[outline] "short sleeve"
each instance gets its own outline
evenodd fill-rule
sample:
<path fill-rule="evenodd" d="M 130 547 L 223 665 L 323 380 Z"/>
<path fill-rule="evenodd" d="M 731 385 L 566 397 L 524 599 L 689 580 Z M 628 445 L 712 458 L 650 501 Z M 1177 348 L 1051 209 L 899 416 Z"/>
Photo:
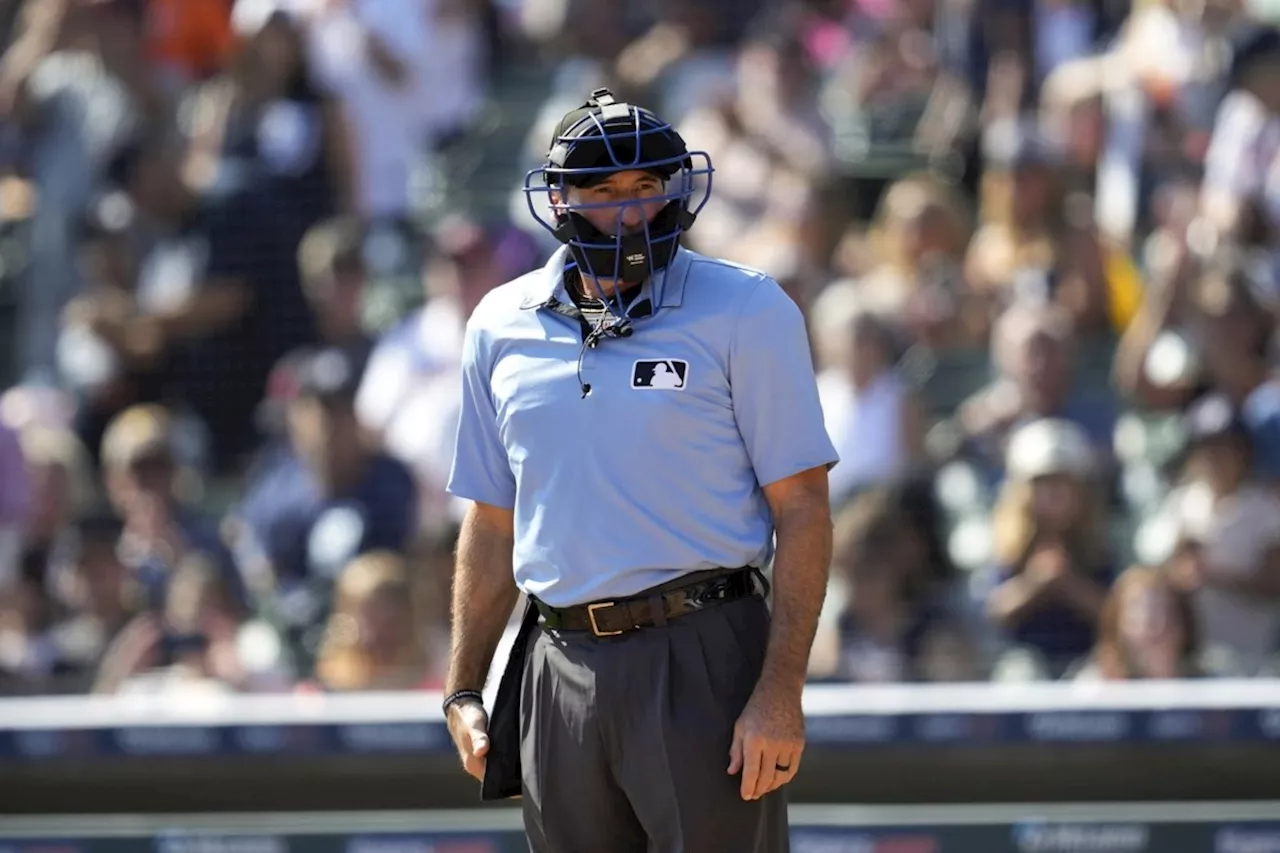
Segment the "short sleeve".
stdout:
<path fill-rule="evenodd" d="M 461 398 L 452 467 L 447 490 L 456 497 L 509 509 L 515 507 L 516 485 L 506 450 L 499 433 L 498 416 L 491 389 L 489 358 L 482 345 L 480 328 L 473 322 L 467 325 L 463 348 Z"/>
<path fill-rule="evenodd" d="M 758 282 L 742 307 L 730 344 L 729 376 L 735 417 L 758 481 L 764 486 L 817 466 L 833 466 L 839 459 L 826 430 L 805 322 L 801 311 L 774 280 L 763 279 Z"/>

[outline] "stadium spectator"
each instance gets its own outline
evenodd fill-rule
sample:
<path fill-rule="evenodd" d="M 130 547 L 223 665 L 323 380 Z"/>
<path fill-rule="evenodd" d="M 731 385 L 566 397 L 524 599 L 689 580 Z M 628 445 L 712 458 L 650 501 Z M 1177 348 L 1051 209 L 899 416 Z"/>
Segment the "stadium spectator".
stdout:
<path fill-rule="evenodd" d="M 315 669 L 316 685 L 323 691 L 441 689 L 444 660 L 439 646 L 432 645 L 431 627 L 421 614 L 419 590 L 414 588 L 404 556 L 379 550 L 359 556 L 343 568 L 335 586 L 334 599 Z"/>
<path fill-rule="evenodd" d="M 426 304 L 380 337 L 359 389 L 356 404 L 361 425 L 380 438 L 387 452 L 413 469 L 419 485 L 421 520 L 431 528 L 461 521 L 461 505 L 446 493 L 461 397 L 462 336 L 467 319 L 486 292 L 535 266 L 536 256 L 525 233 L 513 228 L 495 234 L 476 223 L 457 216 L 446 219 L 433 231 L 435 248 L 423 272 Z"/>
<path fill-rule="evenodd" d="M 0 590 L 0 693 L 37 695 L 52 692 L 52 681 L 58 662 L 57 650 L 51 634 L 54 617 L 53 603 L 39 580 L 22 574 Z"/>
<path fill-rule="evenodd" d="M 181 478 L 186 475 L 180 439 L 170 413 L 161 406 L 141 405 L 123 411 L 108 425 L 101 452 L 105 488 L 110 503 L 125 524 L 119 546 L 122 557 L 143 589 L 150 608 L 162 608 L 175 570 L 189 553 L 204 553 L 228 591 L 228 595 L 243 608 L 249 604 L 242 582 L 216 527 L 185 501 L 181 493 Z"/>
<path fill-rule="evenodd" d="M 378 3 L 317 3 L 307 14 L 293 16 L 311 69 L 310 83 L 333 99 L 348 126 L 351 178 L 344 208 L 373 224 L 402 224 L 409 216 L 414 173 L 426 160 L 434 129 L 427 123 L 433 87 L 449 88 L 446 81 L 428 76 L 432 37 L 432 5 L 410 0 L 388 0 Z M 283 9 L 281 0 L 237 0 L 237 10 L 268 5 Z"/>
<path fill-rule="evenodd" d="M 56 376 L 55 343 L 59 312 L 78 287 L 73 236 L 65 225 L 83 211 L 109 162 L 143 123 L 164 113 L 164 100 L 142 60 L 140 4 L 131 0 L 89 3 L 72 0 L 30 0 L 24 7 L 24 26 L 20 44 L 7 53 L 0 102 L 23 133 L 21 156 L 39 200 L 31 224 L 31 266 L 21 306 L 19 365 L 27 380 L 50 381 Z"/>
<path fill-rule="evenodd" d="M 196 412 L 206 425 L 212 442 L 211 461 L 217 472 L 234 473 L 257 442 L 252 416 L 274 361 L 296 347 L 315 341 L 314 323 L 299 285 L 296 253 L 301 231 L 269 186 L 253 186 L 226 197 L 198 197 L 180 178 L 179 152 L 171 139 L 149 137 L 130 147 L 115 163 L 114 177 L 129 195 L 156 240 L 142 259 L 133 304 L 128 312 L 98 316 L 94 329 L 105 339 L 140 350 L 162 375 L 163 403 L 175 399 Z"/>
<path fill-rule="evenodd" d="M 1094 645 L 1095 630 L 1105 595 L 1116 573 L 1105 527 L 1103 496 L 1096 481 L 1096 455 L 1082 429 L 1067 421 L 1041 418 L 1020 428 L 1009 441 L 1006 478 L 992 521 L 996 564 L 983 571 L 977 588 L 984 596 L 987 612 L 1008 651 L 1032 655 L 1048 678 L 1056 678 Z"/>
<path fill-rule="evenodd" d="M 957 619 L 949 611 L 949 600 L 935 582 L 936 568 L 925 563 L 930 553 L 894 491 L 886 490 L 866 492 L 847 505 L 836 518 L 833 567 L 834 617 L 816 643 L 810 666 L 810 677 L 826 680 L 867 683 L 970 680 L 978 676 L 976 650 Z"/>
<path fill-rule="evenodd" d="M 1187 414 L 1188 448 L 1181 484 L 1169 497 L 1166 509 L 1173 523 L 1174 537 L 1170 569 L 1173 583 L 1192 596 L 1204 642 L 1211 647 L 1222 647 L 1232 652 L 1245 674 L 1257 674 L 1276 650 L 1280 615 L 1280 499 L 1250 476 L 1252 445 L 1248 429 L 1228 398 L 1213 394 L 1200 400 Z"/>
<path fill-rule="evenodd" d="M 58 565 L 57 580 L 61 618 L 52 628 L 51 635 L 60 669 L 53 686 L 56 692 L 86 693 L 90 690 L 100 663 L 108 647 L 146 603 L 144 591 L 118 554 L 118 546 L 124 531 L 121 522 L 110 514 L 93 514 L 83 518 L 74 525 L 74 551 L 66 555 L 67 563 Z"/>
<path fill-rule="evenodd" d="M 871 268 L 853 284 L 865 307 L 904 326 L 911 341 L 932 347 L 957 348 L 982 345 L 990 331 L 991 307 L 970 289 L 962 274 L 963 255 L 970 238 L 970 224 L 962 201 L 950 187 L 923 174 L 899 179 L 886 189 L 868 236 Z"/>
<path fill-rule="evenodd" d="M 1099 622 L 1097 641 L 1091 655 L 1073 676 L 1080 681 L 1196 678 L 1219 674 L 1212 669 L 1201 646 L 1196 614 L 1186 593 L 1175 587 L 1164 573 L 1146 566 L 1133 566 L 1120 575 L 1107 596 Z"/>
<path fill-rule="evenodd" d="M 1205 160 L 1202 210 L 1209 224 L 1227 241 L 1264 247 L 1274 256 L 1274 232 L 1280 224 L 1280 189 L 1274 173 L 1280 157 L 1280 35 L 1274 27 L 1253 25 L 1240 27 L 1227 76 L 1228 91 L 1218 109 L 1212 137 Z"/>
<path fill-rule="evenodd" d="M 31 503 L 26 525 L 21 562 L 23 573 L 44 580 L 51 591 L 55 569 L 67 560 L 76 550 L 78 520 L 93 510 L 98 492 L 86 450 L 71 430 L 31 424 L 20 432 L 21 444 L 31 487 Z"/>
<path fill-rule="evenodd" d="M 378 549 L 404 554 L 413 543 L 417 530 L 416 492 L 412 475 L 404 466 L 367 442 L 355 416 L 354 399 L 359 380 L 356 363 L 342 350 L 327 348 L 310 355 L 299 368 L 297 391 L 287 410 L 288 440 L 284 446 L 269 448 L 251 476 L 244 499 L 234 511 L 236 548 L 242 570 L 258 593 L 267 594 L 301 584 L 332 579 L 354 556 Z"/>
<path fill-rule="evenodd" d="M 900 347 L 894 329 L 883 319 L 859 307 L 856 292 L 833 285 L 814 304 L 812 327 L 818 350 L 819 371 L 818 386 L 828 432 L 842 461 L 830 474 L 830 497 L 837 505 L 858 489 L 891 483 L 905 476 L 924 457 L 925 414 L 897 367 Z"/>
<path fill-rule="evenodd" d="M 1061 152 L 1044 139 L 1040 129 L 1016 122 L 1001 123 L 988 128 L 981 215 L 982 225 L 975 235 L 966 260 L 966 276 L 974 290 L 999 306 L 1023 300 L 1061 305 L 1068 312 L 1077 338 L 1108 333 L 1112 327 L 1108 256 L 1095 230 L 1089 197 L 1066 192 Z"/>
<path fill-rule="evenodd" d="M 298 261 L 304 293 L 315 320 L 320 344 L 343 348 L 361 365 L 367 361 L 374 344 L 365 330 L 362 313 L 367 285 L 364 257 L 365 245 L 365 231 L 357 218 L 343 217 L 321 222 L 311 227 L 303 237 L 298 250 Z"/>
<path fill-rule="evenodd" d="M 215 694 L 238 691 L 246 682 L 246 675 L 235 642 L 242 620 L 240 608 L 217 566 L 197 551 L 186 555 L 174 572 L 161 610 L 142 613 L 123 629 L 105 653 L 92 691 L 101 694 Z"/>
<path fill-rule="evenodd" d="M 353 174 L 351 132 L 341 108 L 317 83 L 314 62 L 305 46 L 305 21 L 284 0 L 237 0 L 231 20 L 236 48 L 223 72 L 195 91 L 193 110 L 198 119 L 191 128 L 183 175 L 202 189 L 217 194 L 237 193 L 253 186 L 270 194 L 277 229 L 298 237 L 311 225 L 337 212 L 351 210 L 356 178 Z"/>
<path fill-rule="evenodd" d="M 1194 266 L 1172 273 L 1172 280 L 1153 296 L 1147 314 L 1125 343 L 1124 361 L 1117 364 L 1118 377 L 1138 403 L 1157 409 L 1182 408 L 1210 393 L 1223 393 L 1239 411 L 1251 435 L 1256 473 L 1270 480 L 1280 479 L 1280 381 L 1275 378 L 1272 357 L 1273 320 L 1259 300 L 1257 286 L 1249 269 L 1235 253 L 1224 253 L 1202 270 Z"/>
<path fill-rule="evenodd" d="M 1077 342 L 1067 313 L 1055 306 L 1015 304 L 1000 317 L 992 336 L 992 358 L 997 374 L 995 381 L 965 402 L 959 414 L 966 439 L 965 452 L 985 467 L 993 480 L 1000 479 L 1007 438 L 1019 427 L 1040 418 L 1060 418 L 1071 422 L 1083 430 L 1095 452 L 1107 454 L 1111 445 L 1115 419 L 1114 402 L 1104 389 L 1084 386 L 1073 375 Z"/>

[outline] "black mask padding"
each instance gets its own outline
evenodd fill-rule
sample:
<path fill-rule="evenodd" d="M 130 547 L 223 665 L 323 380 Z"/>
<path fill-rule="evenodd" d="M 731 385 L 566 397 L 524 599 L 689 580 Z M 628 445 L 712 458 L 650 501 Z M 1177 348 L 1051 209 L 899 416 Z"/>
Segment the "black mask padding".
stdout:
<path fill-rule="evenodd" d="M 564 176 L 563 183 L 573 186 L 589 187 L 608 179 L 613 172 L 634 168 L 651 173 L 665 181 L 669 179 L 683 167 L 692 167 L 691 159 L 678 160 L 687 153 L 683 143 L 669 133 L 645 132 L 640 139 L 640 154 L 637 158 L 635 140 L 630 129 L 620 131 L 612 129 L 608 146 L 601 136 L 585 136 L 576 141 L 565 159 L 564 167 L 570 169 L 598 169 L 602 171 L 584 174 Z"/>
<path fill-rule="evenodd" d="M 584 274 L 603 279 L 615 279 L 614 269 L 618 270 L 616 278 L 626 283 L 640 283 L 669 264 L 679 244 L 679 233 L 692 227 L 696 218 L 685 206 L 681 198 L 668 203 L 649 224 L 647 240 L 645 230 L 623 236 L 620 241 L 596 228 L 584 216 L 572 212 L 561 218 L 554 232 L 560 241 L 568 244 L 577 264 Z"/>

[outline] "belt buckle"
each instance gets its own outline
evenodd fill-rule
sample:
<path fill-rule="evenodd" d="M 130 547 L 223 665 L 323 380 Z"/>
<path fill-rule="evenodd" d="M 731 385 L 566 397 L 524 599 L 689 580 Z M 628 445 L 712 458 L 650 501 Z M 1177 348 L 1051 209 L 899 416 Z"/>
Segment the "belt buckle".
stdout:
<path fill-rule="evenodd" d="M 603 608 L 615 606 L 615 602 L 611 601 L 588 604 L 586 609 L 591 630 L 594 636 L 599 637 L 616 636 L 625 632 L 621 630 L 609 631 L 601 631 L 598 627 L 596 619 L 596 611 Z"/>

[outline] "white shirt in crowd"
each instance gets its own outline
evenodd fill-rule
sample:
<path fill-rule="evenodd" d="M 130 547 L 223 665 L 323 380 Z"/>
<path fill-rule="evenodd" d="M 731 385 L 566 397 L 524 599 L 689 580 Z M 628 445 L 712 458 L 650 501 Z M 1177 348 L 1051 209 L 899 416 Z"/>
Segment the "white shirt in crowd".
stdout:
<path fill-rule="evenodd" d="M 452 498 L 445 490 L 451 468 L 461 397 L 461 356 L 464 319 L 455 301 L 438 296 L 381 341 L 371 357 L 356 399 L 357 415 L 364 426 L 382 435 L 385 450 L 414 469 L 420 485 L 424 518 L 448 516 L 460 521 L 463 503 Z"/>
<path fill-rule="evenodd" d="M 1193 483 L 1173 491 L 1169 500 L 1180 538 L 1200 544 L 1206 563 L 1217 571 L 1243 576 L 1258 572 L 1266 553 L 1280 543 L 1280 502 L 1268 489 L 1255 485 L 1245 485 L 1231 495 L 1215 500 L 1203 484 Z M 1194 594 L 1194 603 L 1204 646 L 1231 649 L 1246 673 L 1257 673 L 1275 651 L 1280 623 L 1280 610 L 1275 603 L 1248 597 L 1206 585 Z"/>
<path fill-rule="evenodd" d="M 901 379 L 891 371 L 887 371 L 859 393 L 843 370 L 822 371 L 817 380 L 828 435 L 840 456 L 841 464 L 831 471 L 830 490 L 834 499 L 856 488 L 888 482 L 902 474 L 909 460 L 903 423 L 906 389 Z"/>
<path fill-rule="evenodd" d="M 317 82 L 342 102 L 352 139 L 358 190 L 357 204 L 362 215 L 375 218 L 395 218 L 407 212 L 409 193 L 415 168 L 425 158 L 433 136 L 477 108 L 481 95 L 473 61 L 478 63 L 478 33 L 465 38 L 470 20 L 437 19 L 436 3 L 419 0 L 350 0 L 339 4 L 318 3 L 308 18 L 308 47 Z M 370 56 L 367 35 L 375 36 L 407 71 L 398 84 L 380 74 Z"/>
<path fill-rule="evenodd" d="M 1270 114 L 1261 102 L 1247 92 L 1231 92 L 1221 103 L 1206 158 L 1203 187 L 1207 202 L 1228 202 L 1238 204 L 1253 201 L 1258 202 L 1273 226 L 1280 226 L 1280 120 Z"/>

